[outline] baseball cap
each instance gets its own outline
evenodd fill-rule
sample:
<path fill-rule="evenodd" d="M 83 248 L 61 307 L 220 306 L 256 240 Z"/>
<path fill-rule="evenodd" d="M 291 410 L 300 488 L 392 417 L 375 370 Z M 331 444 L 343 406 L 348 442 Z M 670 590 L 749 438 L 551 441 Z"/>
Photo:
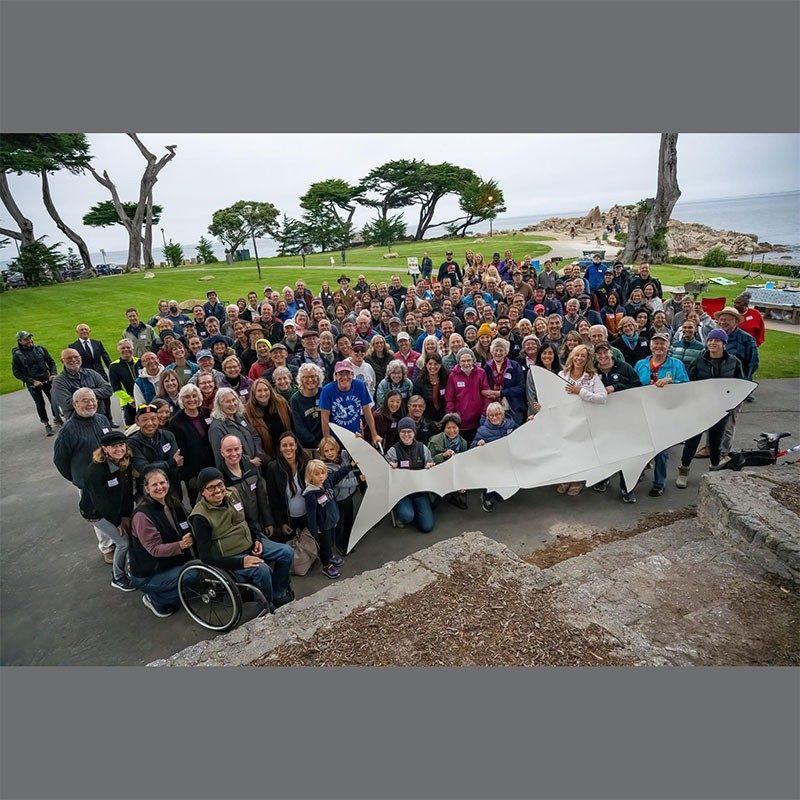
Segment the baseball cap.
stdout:
<path fill-rule="evenodd" d="M 662 339 L 668 342 L 671 342 L 671 338 L 669 334 L 665 332 L 656 332 L 658 333 L 653 333 L 651 337 L 651 341 L 657 339 Z"/>
<path fill-rule="evenodd" d="M 304 339 L 314 337 L 318 337 L 319 335 L 318 331 L 311 329 L 307 329 L 301 334 L 301 339 Z"/>
<path fill-rule="evenodd" d="M 288 352 L 288 348 L 281 342 L 280 342 L 273 344 L 271 347 L 271 352 L 277 350 L 283 350 Z"/>
<path fill-rule="evenodd" d="M 201 358 L 209 358 L 213 359 L 213 355 L 210 350 L 206 349 L 202 349 L 197 352 L 196 358 L 198 362 Z"/>
<path fill-rule="evenodd" d="M 471 314 L 476 316 L 478 315 L 478 311 L 473 307 L 467 307 L 464 311 L 464 315 Z"/>
<path fill-rule="evenodd" d="M 287 319 L 283 324 L 284 328 L 288 326 L 291 326 L 295 328 L 297 327 L 295 322 L 294 319 Z"/>
<path fill-rule="evenodd" d="M 536 304 L 533 309 L 535 313 L 544 313 L 546 309 L 544 305 L 542 304 Z"/>
<path fill-rule="evenodd" d="M 336 363 L 334 370 L 334 374 L 337 374 L 341 372 L 354 372 L 353 365 L 347 361 L 343 360 Z"/>
<path fill-rule="evenodd" d="M 389 321 L 389 325 L 398 324 L 396 325 L 401 325 L 402 321 L 397 317 L 392 317 Z"/>
<path fill-rule="evenodd" d="M 600 350 L 603 349 L 611 351 L 611 347 L 607 342 L 603 341 L 604 342 L 599 342 L 598 344 L 594 345 L 594 349 L 595 353 Z"/>
<path fill-rule="evenodd" d="M 402 331 L 397 334 L 396 338 L 398 341 L 403 339 L 410 340 L 410 337 L 411 338 L 409 333 L 405 331 Z"/>
<path fill-rule="evenodd" d="M 368 346 L 364 340 L 358 339 L 353 343 L 352 350 L 366 350 Z"/>
<path fill-rule="evenodd" d="M 17 332 L 16 336 L 16 340 L 19 341 L 23 339 L 32 338 L 33 334 L 25 330 L 22 330 Z"/>

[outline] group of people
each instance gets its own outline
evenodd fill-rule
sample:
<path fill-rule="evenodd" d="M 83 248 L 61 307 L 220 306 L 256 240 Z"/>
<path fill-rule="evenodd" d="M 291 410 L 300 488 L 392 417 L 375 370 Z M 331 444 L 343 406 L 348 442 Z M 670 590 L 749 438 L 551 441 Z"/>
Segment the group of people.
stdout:
<path fill-rule="evenodd" d="M 213 290 L 185 314 L 175 300 L 160 300 L 151 318 L 130 307 L 114 359 L 85 322 L 76 326 L 77 339 L 60 353 L 61 369 L 28 330 L 18 332 L 12 370 L 30 392 L 48 436 L 60 427 L 54 446 L 54 465 L 81 492 L 80 513 L 93 524 L 99 547 L 113 571 L 113 586 L 124 591 L 142 590 L 145 604 L 160 617 L 177 607 L 177 575 L 193 551 L 260 587 L 271 609 L 290 600 L 291 539 L 305 527 L 317 538 L 323 574 L 335 579 L 347 551 L 357 493 L 367 490 L 363 476 L 333 434 L 332 422 L 359 435 L 381 449 L 392 468 L 423 470 L 510 434 L 523 423 L 535 425 L 540 406 L 532 365 L 560 375 L 566 391 L 589 403 L 605 403 L 611 394 L 635 387 L 726 377 L 754 377 L 764 324 L 745 294 L 709 319 L 700 302 L 678 289 L 666 293 L 646 262 L 631 270 L 618 262 L 609 266 L 596 257 L 584 271 L 578 263 L 534 265 L 528 255 L 517 262 L 509 250 L 485 263 L 482 254 L 467 251 L 462 264 L 448 251 L 437 271 L 426 253 L 417 282 L 405 286 L 400 274 L 381 284 L 341 274 L 334 288 L 325 280 L 315 296 L 301 279 L 277 292 L 270 287 L 226 305 Z M 435 509 L 428 492 L 417 492 L 394 507 L 395 522 L 429 532 L 435 526 Z M 738 410 L 734 410 L 708 432 L 707 451 L 713 466 L 731 450 Z M 699 436 L 685 443 L 676 485 L 684 488 L 701 440 Z M 667 452 L 654 458 L 651 497 L 663 494 L 667 479 Z M 459 509 L 468 509 L 467 493 L 456 490 L 446 499 Z M 479 503 L 492 512 L 500 496 L 484 490 Z M 559 484 L 557 491 L 572 497 L 582 492 L 584 484 Z M 622 501 L 635 502 L 634 488 L 619 482 Z M 119 400 L 121 419 L 113 420 L 112 394 Z M 591 488 L 605 492 L 608 480 Z"/>

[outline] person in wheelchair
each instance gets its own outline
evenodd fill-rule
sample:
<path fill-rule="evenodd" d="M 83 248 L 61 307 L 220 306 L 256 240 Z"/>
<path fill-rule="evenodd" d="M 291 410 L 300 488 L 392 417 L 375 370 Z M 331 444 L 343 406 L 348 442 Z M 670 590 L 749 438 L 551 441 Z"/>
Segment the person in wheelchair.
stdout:
<path fill-rule="evenodd" d="M 143 603 L 158 617 L 162 618 L 171 616 L 179 605 L 178 579 L 186 564 L 191 558 L 190 549 L 194 541 L 184 508 L 170 491 L 170 483 L 164 468 L 152 466 L 143 470 L 143 499 L 132 512 L 129 549 L 130 578 L 132 585 L 143 592 Z"/>
<path fill-rule="evenodd" d="M 257 522 L 248 516 L 238 487 L 226 488 L 222 472 L 215 467 L 201 469 L 197 481 L 199 498 L 189 517 L 199 557 L 203 562 L 230 571 L 236 579 L 254 585 L 265 598 L 260 609 L 261 613 L 268 612 L 289 602 L 295 597 L 290 587 L 290 574 L 293 558 L 292 547 L 271 541 L 263 536 Z M 271 570 L 267 562 L 272 564 Z"/>

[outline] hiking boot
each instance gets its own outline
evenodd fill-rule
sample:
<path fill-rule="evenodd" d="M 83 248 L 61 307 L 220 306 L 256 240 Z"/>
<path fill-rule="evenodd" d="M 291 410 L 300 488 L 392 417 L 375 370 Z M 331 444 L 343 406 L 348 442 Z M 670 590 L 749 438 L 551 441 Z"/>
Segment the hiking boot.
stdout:
<path fill-rule="evenodd" d="M 148 595 L 144 594 L 142 598 L 143 604 L 156 616 L 160 618 L 165 618 L 170 616 L 174 613 L 174 609 L 169 608 L 156 605 Z"/>
<path fill-rule="evenodd" d="M 136 587 L 132 584 L 130 580 L 127 576 L 123 576 L 122 578 L 118 579 L 112 579 L 111 586 L 116 589 L 120 590 L 124 592 L 131 592 L 136 591 Z"/>
<path fill-rule="evenodd" d="M 653 486 L 648 493 L 650 497 L 659 497 L 663 496 L 664 491 L 663 487 L 659 487 Z"/>
<path fill-rule="evenodd" d="M 45 422 L 45 426 L 46 436 L 50 437 L 54 435 L 54 431 L 50 424 Z"/>
<path fill-rule="evenodd" d="M 630 504 L 636 503 L 636 498 L 632 490 L 627 492 L 621 492 L 621 498 L 623 503 Z"/>
<path fill-rule="evenodd" d="M 687 488 L 688 482 L 688 478 L 690 470 L 690 467 L 678 466 L 678 475 L 675 484 L 677 488 L 683 489 Z"/>

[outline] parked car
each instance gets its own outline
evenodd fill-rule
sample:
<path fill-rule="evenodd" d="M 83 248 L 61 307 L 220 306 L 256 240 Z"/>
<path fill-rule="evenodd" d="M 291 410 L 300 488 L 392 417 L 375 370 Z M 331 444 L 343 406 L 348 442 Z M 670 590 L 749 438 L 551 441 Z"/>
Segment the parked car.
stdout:
<path fill-rule="evenodd" d="M 4 276 L 7 286 L 13 288 L 20 288 L 28 286 L 26 280 L 22 273 L 17 272 L 5 271 Z"/>
<path fill-rule="evenodd" d="M 108 275 L 112 274 L 111 267 L 112 269 L 112 265 L 108 264 L 95 264 L 94 268 L 97 275 Z"/>
<path fill-rule="evenodd" d="M 117 264 L 109 264 L 111 274 L 123 274 L 125 271 L 125 266 Z"/>

